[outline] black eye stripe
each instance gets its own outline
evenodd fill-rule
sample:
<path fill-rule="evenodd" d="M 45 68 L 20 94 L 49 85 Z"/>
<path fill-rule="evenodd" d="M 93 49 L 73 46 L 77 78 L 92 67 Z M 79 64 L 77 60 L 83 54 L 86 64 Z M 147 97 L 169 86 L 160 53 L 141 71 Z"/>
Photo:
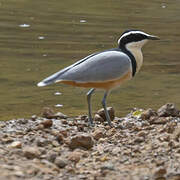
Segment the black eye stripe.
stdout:
<path fill-rule="evenodd" d="M 125 44 L 132 42 L 136 42 L 146 39 L 148 39 L 148 35 L 147 37 L 146 35 L 137 33 L 138 34 L 130 34 L 126 36 L 125 36 L 121 39 L 120 43 Z"/>

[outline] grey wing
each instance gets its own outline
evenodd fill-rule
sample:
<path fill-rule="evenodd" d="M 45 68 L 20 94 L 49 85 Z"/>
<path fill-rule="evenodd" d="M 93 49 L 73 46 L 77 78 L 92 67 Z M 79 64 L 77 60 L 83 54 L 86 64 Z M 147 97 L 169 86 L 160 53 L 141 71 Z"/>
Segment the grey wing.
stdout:
<path fill-rule="evenodd" d="M 85 61 L 92 56 L 96 55 L 94 54 L 92 54 L 84 58 L 69 66 L 57 72 L 46 78 L 37 84 L 37 86 L 44 86 L 54 83 L 59 80 L 60 80 L 62 75 L 66 73 L 67 71 L 71 70 L 71 69 L 79 64 L 83 63 Z"/>
<path fill-rule="evenodd" d="M 86 82 L 99 82 L 111 80 L 120 78 L 121 77 L 125 74 L 131 70 L 132 72 L 131 62 L 128 56 L 125 54 L 119 51 L 106 51 L 97 54 L 93 54 L 89 56 L 62 70 L 54 74 L 42 81 L 42 82 L 38 83 L 38 86 L 44 86 L 50 84 L 54 82 L 57 82 L 65 80 L 67 81 Z"/>
<path fill-rule="evenodd" d="M 117 79 L 121 77 L 130 71 L 132 71 L 131 62 L 128 56 L 121 52 L 117 51 L 106 51 L 88 58 L 88 60 L 73 67 L 63 74 L 62 75 L 57 81 L 66 80 L 74 81 L 79 82 L 99 82 Z"/>

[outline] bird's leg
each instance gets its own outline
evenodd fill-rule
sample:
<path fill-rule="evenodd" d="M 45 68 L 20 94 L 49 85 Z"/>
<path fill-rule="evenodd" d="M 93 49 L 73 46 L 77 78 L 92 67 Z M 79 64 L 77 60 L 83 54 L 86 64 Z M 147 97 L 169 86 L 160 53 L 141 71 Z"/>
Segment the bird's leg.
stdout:
<path fill-rule="evenodd" d="M 88 110 L 88 120 L 90 125 L 93 125 L 92 113 L 91 108 L 91 97 L 92 93 L 96 90 L 93 88 L 89 90 L 87 94 Z"/>
<path fill-rule="evenodd" d="M 107 110 L 106 104 L 106 100 L 108 93 L 108 91 L 106 91 L 102 100 L 102 105 L 104 109 L 106 118 L 108 122 L 109 126 L 112 126 L 109 114 Z"/>

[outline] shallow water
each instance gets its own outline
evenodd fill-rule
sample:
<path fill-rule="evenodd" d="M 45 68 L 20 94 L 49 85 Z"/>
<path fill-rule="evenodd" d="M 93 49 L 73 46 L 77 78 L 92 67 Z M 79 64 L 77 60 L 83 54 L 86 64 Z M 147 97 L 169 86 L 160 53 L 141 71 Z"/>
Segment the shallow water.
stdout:
<path fill-rule="evenodd" d="M 46 0 L 33 1 L 23 0 L 8 0 L 6 1 L 0 1 L 0 67 L 0 81 L 1 85 L 0 92 L 0 119 L 11 119 L 17 117 L 24 117 L 40 113 L 43 106 L 49 106 L 68 115 L 73 116 L 87 113 L 86 99 L 85 95 L 88 90 L 64 85 L 54 85 L 42 88 L 36 87 L 36 83 L 53 73 L 70 64 L 94 52 L 118 46 L 117 45 L 117 40 L 122 32 L 127 29 L 139 29 L 151 34 L 158 35 L 162 40 L 150 42 L 143 48 L 144 60 L 144 64 L 139 74 L 131 81 L 125 84 L 121 88 L 113 90 L 108 99 L 108 105 L 115 108 L 118 116 L 123 116 L 134 107 L 145 108 L 150 107 L 155 109 L 167 102 L 174 102 L 180 109 L 180 100 L 179 96 L 180 82 L 180 38 L 179 34 L 180 22 L 180 0 L 164 2 L 160 0 L 144 1 L 141 0 L 137 1 L 100 0 L 95 2 L 79 0 L 75 1 L 69 0 L 54 0 L 50 1 Z M 104 92 L 98 91 L 92 98 L 94 111 L 101 107 L 101 99 Z M 59 95 L 54 94 L 58 92 L 63 93 Z M 57 107 L 53 106 L 60 105 Z"/>

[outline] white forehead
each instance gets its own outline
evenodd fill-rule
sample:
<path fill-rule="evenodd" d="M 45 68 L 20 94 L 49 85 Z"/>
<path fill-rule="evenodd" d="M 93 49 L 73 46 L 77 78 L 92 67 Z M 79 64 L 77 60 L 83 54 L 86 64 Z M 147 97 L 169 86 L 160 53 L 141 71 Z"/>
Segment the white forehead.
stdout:
<path fill-rule="evenodd" d="M 131 34 L 141 34 L 146 36 L 150 36 L 150 35 L 141 31 L 132 31 L 125 33 L 119 38 L 118 43 L 119 44 L 122 38 Z"/>

